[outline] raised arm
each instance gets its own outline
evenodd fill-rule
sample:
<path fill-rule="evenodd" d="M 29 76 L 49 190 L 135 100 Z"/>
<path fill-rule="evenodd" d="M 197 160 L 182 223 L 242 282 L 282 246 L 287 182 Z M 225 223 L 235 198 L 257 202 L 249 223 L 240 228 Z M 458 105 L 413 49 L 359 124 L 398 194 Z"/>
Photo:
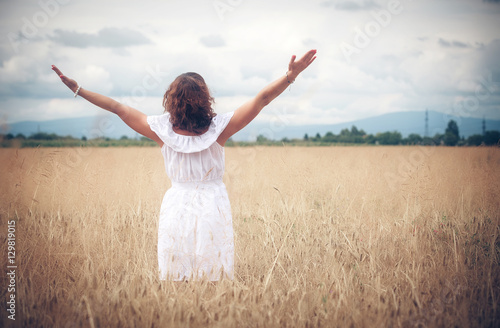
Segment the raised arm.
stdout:
<path fill-rule="evenodd" d="M 163 143 L 159 137 L 151 130 L 147 120 L 147 116 L 143 113 L 131 107 L 116 101 L 108 97 L 79 87 L 76 81 L 65 76 L 56 66 L 52 65 L 52 69 L 58 74 L 64 84 L 75 93 L 78 89 L 78 95 L 93 104 L 101 108 L 111 112 L 117 115 L 131 128 L 138 133 L 155 141 L 162 147 Z"/>
<path fill-rule="evenodd" d="M 300 73 L 304 70 L 315 60 L 316 50 L 309 50 L 303 57 L 296 61 L 295 60 L 297 56 L 293 55 L 290 61 L 287 73 L 264 88 L 252 99 L 237 109 L 227 126 L 217 140 L 220 145 L 224 145 L 229 138 L 248 124 L 259 114 L 261 110 L 284 91 L 295 79 Z"/>

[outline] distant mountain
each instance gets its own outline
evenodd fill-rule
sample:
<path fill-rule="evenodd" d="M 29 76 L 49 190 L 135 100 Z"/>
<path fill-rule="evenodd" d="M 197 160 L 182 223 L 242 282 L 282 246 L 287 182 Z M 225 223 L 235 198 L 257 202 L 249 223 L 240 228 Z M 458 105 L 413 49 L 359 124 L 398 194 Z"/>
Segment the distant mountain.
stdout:
<path fill-rule="evenodd" d="M 303 138 L 307 133 L 311 138 L 318 133 L 322 136 L 328 132 L 337 134 L 343 129 L 355 126 L 369 134 L 390 131 L 399 131 L 405 137 L 412 133 L 425 136 L 425 112 L 396 112 L 339 124 L 311 125 L 295 125 L 281 126 L 270 123 L 260 123 L 252 122 L 232 138 L 237 141 L 255 140 L 258 135 L 263 135 L 269 139 L 278 140 L 285 138 Z M 55 133 L 62 136 L 69 135 L 78 138 L 85 136 L 90 139 L 99 136 L 118 138 L 125 135 L 132 139 L 139 136 L 121 121 L 116 115 L 110 115 L 44 121 L 26 121 L 9 124 L 6 131 L 1 132 L 16 134 L 21 133 L 28 136 L 37 132 Z M 478 118 L 450 116 L 434 111 L 428 111 L 429 136 L 444 132 L 450 119 L 457 121 L 461 136 L 467 137 L 474 134 L 482 134 L 482 119 Z M 500 130 L 500 120 L 486 120 L 486 130 Z"/>
<path fill-rule="evenodd" d="M 53 133 L 63 136 L 72 136 L 78 138 L 85 136 L 87 138 L 104 137 L 118 138 L 124 135 L 131 137 L 135 137 L 136 133 L 132 130 L 115 115 L 111 114 L 107 114 L 100 116 L 94 116 L 75 118 L 50 120 L 48 121 L 25 121 L 9 124 L 5 133 L 11 133 L 15 135 L 21 133 L 27 136 L 38 132 Z"/>
<path fill-rule="evenodd" d="M 415 133 L 425 137 L 425 111 L 419 112 L 400 112 L 385 114 L 349 122 L 335 124 L 313 125 L 288 126 L 275 128 L 270 124 L 258 124 L 252 123 L 240 132 L 237 136 L 241 140 L 255 139 L 260 133 L 269 139 L 280 140 L 285 137 L 290 139 L 295 138 L 303 138 L 306 133 L 309 137 L 313 137 L 318 133 L 323 137 L 328 131 L 337 134 L 343 129 L 349 129 L 353 126 L 370 134 L 375 134 L 380 132 L 399 131 L 405 138 L 410 134 Z M 482 134 L 482 125 L 483 119 L 479 118 L 453 116 L 433 111 L 428 111 L 428 135 L 433 137 L 436 133 L 443 134 L 450 120 L 455 120 L 459 128 L 460 135 L 466 138 L 474 134 Z M 486 130 L 496 130 L 500 131 L 500 120 L 486 120 Z"/>

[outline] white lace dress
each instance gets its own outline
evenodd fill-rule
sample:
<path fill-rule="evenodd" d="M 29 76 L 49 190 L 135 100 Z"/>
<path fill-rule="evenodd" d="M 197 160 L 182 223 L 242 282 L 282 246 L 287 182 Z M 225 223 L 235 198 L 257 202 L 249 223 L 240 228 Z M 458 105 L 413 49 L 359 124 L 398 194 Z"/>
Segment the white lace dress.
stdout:
<path fill-rule="evenodd" d="M 222 276 L 233 280 L 234 262 L 234 245 L 231 209 L 226 188 L 222 180 L 224 172 L 224 149 L 216 141 L 231 119 L 233 112 L 223 114 L 219 114 L 214 117 L 207 132 L 199 136 L 186 136 L 175 133 L 169 120 L 170 113 L 146 117 L 150 127 L 164 143 L 161 149 L 164 159 L 167 174 L 173 185 L 167 191 L 162 202 L 159 221 L 158 242 L 159 275 L 161 280 L 169 279 L 175 281 L 197 279 L 219 280 Z"/>

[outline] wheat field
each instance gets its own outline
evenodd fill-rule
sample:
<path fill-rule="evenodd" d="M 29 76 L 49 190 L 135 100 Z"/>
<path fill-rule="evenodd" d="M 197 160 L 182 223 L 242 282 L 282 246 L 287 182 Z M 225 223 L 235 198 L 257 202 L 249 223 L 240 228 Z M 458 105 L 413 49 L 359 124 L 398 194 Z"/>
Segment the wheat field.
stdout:
<path fill-rule="evenodd" d="M 157 225 L 161 200 L 170 183 L 164 172 L 163 161 L 158 148 L 0 149 L 2 268 L 7 268 L 7 222 L 15 220 L 16 278 L 16 321 L 10 320 L 3 308 L 0 326 L 11 327 L 492 327 L 500 325 L 500 229 L 500 148 L 396 147 L 226 147 L 226 173 L 224 178 L 231 202 L 235 235 L 235 279 L 214 284 L 202 281 L 182 283 L 160 282 L 157 275 Z M 2 301 L 8 296 L 6 288 L 2 288 Z"/>

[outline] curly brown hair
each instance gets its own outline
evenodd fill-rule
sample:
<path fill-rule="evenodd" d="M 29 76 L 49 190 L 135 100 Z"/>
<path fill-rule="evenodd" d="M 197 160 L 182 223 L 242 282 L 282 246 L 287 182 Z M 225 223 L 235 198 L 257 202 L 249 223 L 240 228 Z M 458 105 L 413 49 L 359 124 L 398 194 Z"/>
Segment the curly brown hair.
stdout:
<path fill-rule="evenodd" d="M 214 103 L 214 99 L 210 94 L 209 90 L 202 76 L 196 73 L 190 72 L 179 75 L 171 84 L 163 97 L 163 106 L 166 112 L 170 112 L 170 121 L 174 128 L 183 130 L 199 134 L 205 132 L 210 125 L 212 118 L 216 115 L 212 108 L 212 104 Z"/>

